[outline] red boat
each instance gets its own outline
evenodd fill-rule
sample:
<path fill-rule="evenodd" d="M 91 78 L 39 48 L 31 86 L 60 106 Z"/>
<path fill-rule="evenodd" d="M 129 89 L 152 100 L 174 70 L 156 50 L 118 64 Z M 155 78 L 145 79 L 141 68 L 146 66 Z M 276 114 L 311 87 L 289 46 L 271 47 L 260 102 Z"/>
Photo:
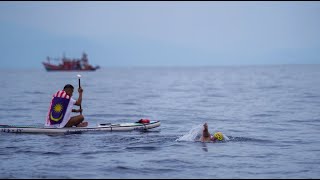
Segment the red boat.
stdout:
<path fill-rule="evenodd" d="M 62 59 L 58 59 L 60 61 L 62 61 L 63 62 L 57 65 L 49 63 L 51 59 L 48 57 L 47 56 L 47 61 L 49 62 L 42 62 L 44 66 L 47 71 L 95 71 L 95 70 L 100 68 L 101 67 L 97 66 L 94 67 L 88 63 L 88 58 L 86 53 L 83 53 L 81 59 L 72 59 L 66 58 L 64 55 Z M 58 60 L 57 59 L 53 59 L 56 60 Z"/>

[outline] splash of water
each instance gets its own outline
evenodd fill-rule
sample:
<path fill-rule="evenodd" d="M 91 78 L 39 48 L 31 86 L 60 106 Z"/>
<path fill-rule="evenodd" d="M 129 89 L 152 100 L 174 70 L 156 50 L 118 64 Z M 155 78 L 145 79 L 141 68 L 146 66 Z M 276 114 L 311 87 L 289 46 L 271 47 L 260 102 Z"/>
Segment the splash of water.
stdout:
<path fill-rule="evenodd" d="M 223 133 L 224 141 L 230 141 L 230 139 L 224 134 Z"/>
<path fill-rule="evenodd" d="M 199 125 L 194 126 L 188 133 L 182 136 L 175 140 L 178 141 L 193 141 L 198 140 L 201 136 L 203 128 L 203 124 L 199 124 Z"/>
<path fill-rule="evenodd" d="M 178 141 L 198 141 L 200 138 L 202 134 L 203 126 L 203 124 L 199 124 L 199 125 L 194 126 L 188 133 L 182 136 L 175 140 Z M 230 139 L 224 134 L 223 133 L 224 141 L 229 141 Z M 214 129 L 215 131 L 213 132 L 218 132 Z"/>

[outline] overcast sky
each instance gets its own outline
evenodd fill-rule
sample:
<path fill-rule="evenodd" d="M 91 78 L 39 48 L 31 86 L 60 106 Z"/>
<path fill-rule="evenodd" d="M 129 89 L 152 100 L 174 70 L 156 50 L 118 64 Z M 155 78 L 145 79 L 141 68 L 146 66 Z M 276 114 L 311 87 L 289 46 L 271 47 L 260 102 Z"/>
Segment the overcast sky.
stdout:
<path fill-rule="evenodd" d="M 47 55 L 54 58 L 62 57 L 63 52 L 69 58 L 79 58 L 83 51 L 87 53 L 91 64 L 104 67 L 125 66 L 201 66 L 224 65 L 271 64 L 320 64 L 320 2 L 312 1 L 307 2 L 301 1 L 264 2 L 210 1 L 178 1 L 174 2 L 166 1 L 133 1 L 62 2 L 31 2 L 1 2 L 0 3 L 0 68 L 43 68 L 41 62 L 46 60 Z"/>

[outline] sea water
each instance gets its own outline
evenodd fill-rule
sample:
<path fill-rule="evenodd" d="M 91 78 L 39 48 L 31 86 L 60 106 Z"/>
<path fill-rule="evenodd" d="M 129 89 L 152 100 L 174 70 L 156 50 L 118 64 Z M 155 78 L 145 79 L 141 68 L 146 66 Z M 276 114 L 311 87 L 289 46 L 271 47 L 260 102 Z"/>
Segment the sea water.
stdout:
<path fill-rule="evenodd" d="M 103 68 L 93 72 L 47 72 L 43 69 L 9 70 L 0 69 L 0 124 L 21 125 L 43 125 L 53 93 L 62 89 L 65 84 L 70 83 L 78 88 L 78 79 L 77 74 L 81 74 L 81 85 L 84 89 L 82 107 L 85 118 L 91 126 L 102 123 L 134 122 L 142 118 L 161 121 L 160 127 L 146 131 L 90 133 L 63 135 L 10 134 L 0 133 L 0 178 L 320 178 L 320 65 L 270 65 L 266 66 L 187 67 L 161 67 Z M 207 122 L 210 134 L 220 130 L 229 140 L 219 143 L 203 143 L 199 141 L 204 122 Z M 78 97 L 77 89 L 75 89 L 74 98 Z"/>

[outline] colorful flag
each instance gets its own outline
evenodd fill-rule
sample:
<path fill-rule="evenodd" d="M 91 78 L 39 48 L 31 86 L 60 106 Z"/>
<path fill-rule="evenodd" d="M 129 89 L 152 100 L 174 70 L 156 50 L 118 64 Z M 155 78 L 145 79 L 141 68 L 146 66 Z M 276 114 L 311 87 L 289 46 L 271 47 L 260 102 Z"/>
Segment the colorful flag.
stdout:
<path fill-rule="evenodd" d="M 62 128 L 62 126 L 63 128 L 70 118 L 71 111 L 73 106 L 72 102 L 74 103 L 74 100 L 67 95 L 65 91 L 58 91 L 58 92 L 54 94 L 51 102 L 49 110 L 47 116 L 45 126 Z"/>

